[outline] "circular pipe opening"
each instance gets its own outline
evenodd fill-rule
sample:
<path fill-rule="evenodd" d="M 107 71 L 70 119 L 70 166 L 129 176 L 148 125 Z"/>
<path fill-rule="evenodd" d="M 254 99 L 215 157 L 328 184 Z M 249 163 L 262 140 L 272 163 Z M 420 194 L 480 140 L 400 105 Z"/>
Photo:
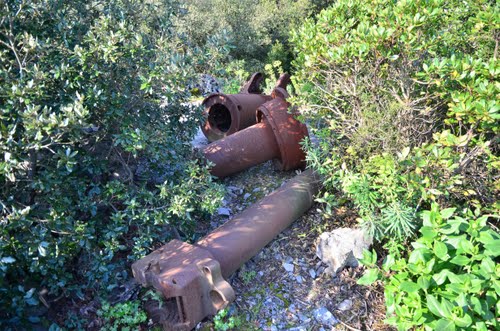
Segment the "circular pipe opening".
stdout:
<path fill-rule="evenodd" d="M 219 309 L 223 306 L 225 302 L 224 299 L 220 293 L 214 290 L 213 290 L 211 291 L 210 292 L 210 298 L 214 306 L 218 309 Z"/>
<path fill-rule="evenodd" d="M 230 129 L 232 121 L 231 114 L 229 110 L 225 105 L 221 104 L 215 104 L 211 106 L 208 112 L 208 120 L 210 127 L 214 128 L 222 132 L 226 132 Z"/>

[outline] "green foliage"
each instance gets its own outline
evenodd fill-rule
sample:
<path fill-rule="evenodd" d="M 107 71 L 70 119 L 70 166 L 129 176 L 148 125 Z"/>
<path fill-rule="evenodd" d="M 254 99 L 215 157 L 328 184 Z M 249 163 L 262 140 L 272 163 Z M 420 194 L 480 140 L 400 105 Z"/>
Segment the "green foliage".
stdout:
<path fill-rule="evenodd" d="M 229 313 L 228 309 L 222 309 L 215 315 L 213 319 L 214 325 L 216 331 L 221 331 L 236 330 L 240 328 L 243 322 L 239 316 L 230 316 Z"/>
<path fill-rule="evenodd" d="M 97 315 L 103 319 L 105 325 L 102 330 L 116 331 L 119 330 L 137 330 L 141 323 L 147 322 L 147 315 L 140 307 L 140 301 L 132 301 L 130 302 L 120 303 L 112 306 L 108 303 L 103 303 L 101 308 L 98 310 Z"/>
<path fill-rule="evenodd" d="M 250 0 L 217 0 L 199 1 L 187 0 L 184 6 L 184 14 L 177 17 L 175 24 L 178 30 L 185 34 L 190 42 L 199 47 L 203 47 L 210 38 L 223 32 L 227 37 L 225 46 L 230 48 L 229 57 L 234 60 L 245 60 L 245 69 L 251 72 L 261 70 L 262 65 L 266 60 L 268 53 L 274 45 L 282 44 L 288 49 L 288 36 L 291 29 L 298 26 L 302 20 L 318 8 L 311 0 L 281 0 L 277 1 L 265 0 L 254 1 Z M 288 64 L 290 60 L 289 55 L 285 55 Z M 282 60 L 273 56 L 272 61 L 277 60 Z M 279 54 L 287 54 L 282 49 Z M 276 49 L 272 54 L 276 54 Z"/>
<path fill-rule="evenodd" d="M 16 323 L 30 316 L 42 299 L 49 303 L 60 294 L 85 297 L 83 290 L 110 290 L 128 276 L 126 264 L 152 250 L 155 242 L 168 240 L 176 231 L 188 236 L 196 220 L 213 211 L 222 198 L 221 187 L 213 184 L 207 169 L 197 162 L 189 143 L 197 128 L 201 112 L 187 103 L 190 97 L 184 87 L 194 76 L 193 64 L 207 59 L 197 57 L 196 50 L 190 50 L 172 28 L 172 17 L 179 12 L 175 2 L 167 0 L 146 2 L 117 0 L 105 2 L 19 1 L 3 2 L 0 6 L 0 149 L 3 156 L 0 165 L 0 319 Z M 47 294 L 38 294 L 45 288 Z"/>
<path fill-rule="evenodd" d="M 255 278 L 256 276 L 256 272 L 253 270 L 249 271 L 247 271 L 241 272 L 241 277 L 245 285 L 247 285 L 251 283 Z"/>
<path fill-rule="evenodd" d="M 380 278 L 384 284 L 387 309 L 387 322 L 401 330 L 406 330 L 410 328 L 436 330 L 493 330 L 499 327 L 498 323 L 500 287 L 500 269 L 496 261 L 500 253 L 500 235 L 487 225 L 488 217 L 500 217 L 496 216 L 481 215 L 479 208 L 474 212 L 466 210 L 462 213 L 456 212 L 455 208 L 440 209 L 435 203 L 431 210 L 427 210 L 422 213 L 423 226 L 420 230 L 421 237 L 410 245 L 414 248 L 406 258 L 400 258 L 391 254 L 387 255 L 381 269 L 375 268 L 376 252 L 366 253 L 362 263 L 371 267 L 357 283 L 369 284 Z"/>
<path fill-rule="evenodd" d="M 245 70 L 245 60 L 236 60 L 227 64 L 223 78 L 224 93 L 229 94 L 235 94 L 239 92 L 246 82 L 251 76 L 251 74 Z"/>
<path fill-rule="evenodd" d="M 318 144 L 306 143 L 309 164 L 321 174 L 327 191 L 320 200 L 327 203 L 326 214 L 336 205 L 335 193 L 340 188 L 359 211 L 361 223 L 380 239 L 389 236 L 404 241 L 419 226 L 415 213 L 435 201 L 442 205 L 469 204 L 495 211 L 499 206 L 496 198 L 500 188 L 497 181 L 500 164 L 498 160 L 499 78 L 500 67 L 495 48 L 499 29 L 498 6 L 487 1 L 357 1 L 340 0 L 291 34 L 296 53 L 294 82 L 298 95 L 292 102 L 301 105 L 302 115 L 318 138 Z"/>

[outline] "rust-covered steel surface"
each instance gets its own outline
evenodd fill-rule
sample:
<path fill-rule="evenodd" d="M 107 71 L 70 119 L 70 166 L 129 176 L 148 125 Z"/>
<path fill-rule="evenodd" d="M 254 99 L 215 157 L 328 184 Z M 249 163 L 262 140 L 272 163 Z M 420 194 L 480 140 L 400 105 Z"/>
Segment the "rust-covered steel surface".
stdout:
<path fill-rule="evenodd" d="M 230 95 L 219 93 L 208 96 L 202 103 L 204 110 L 203 114 L 206 121 L 201 125 L 202 131 L 209 141 L 212 142 L 223 138 L 257 123 L 255 117 L 255 112 L 258 107 L 273 98 L 269 95 L 261 94 L 260 88 L 260 84 L 263 78 L 262 73 L 254 73 L 250 79 L 244 86 L 239 93 Z M 280 91 L 277 95 L 284 98 L 288 96 L 286 89 L 291 80 L 289 74 L 282 74 L 278 80 L 273 95 L 276 91 Z M 284 91 L 285 95 L 280 94 Z"/>
<path fill-rule="evenodd" d="M 308 131 L 306 125 L 298 121 L 293 114 L 288 114 L 288 104 L 283 98 L 277 97 L 272 100 L 260 106 L 257 110 L 256 116 L 258 123 L 267 123 L 272 129 L 279 151 L 279 156 L 274 158 L 277 168 L 284 171 L 300 168 L 304 168 L 306 164 L 305 161 L 306 156 L 300 144 L 303 139 L 308 136 Z"/>
<path fill-rule="evenodd" d="M 309 170 L 290 180 L 284 185 L 203 238 L 193 245 L 176 240 L 172 241 L 133 264 L 132 268 L 135 279 L 143 285 L 153 287 L 165 297 L 166 301 L 162 307 L 150 307 L 155 319 L 160 322 L 165 330 L 190 330 L 205 317 L 213 315 L 235 299 L 234 291 L 226 280 L 237 269 L 304 213 L 312 206 L 314 197 L 319 188 L 319 181 L 315 173 Z"/>
<path fill-rule="evenodd" d="M 206 158 L 214 164 L 210 171 L 213 175 L 221 178 L 244 170 L 254 165 L 259 164 L 279 156 L 279 148 L 271 128 L 265 121 L 240 131 L 208 145 L 203 149 L 203 153 Z"/>
<path fill-rule="evenodd" d="M 295 119 L 293 115 L 288 113 L 288 103 L 280 97 L 276 97 L 257 108 L 256 115 L 257 124 L 240 131 L 208 145 L 203 150 L 204 156 L 215 165 L 211 169 L 212 174 L 218 177 L 225 177 L 266 161 L 272 159 L 276 160 L 277 168 L 281 170 L 290 170 L 305 167 L 305 155 L 300 145 L 300 141 L 309 135 L 306 126 Z"/>
<path fill-rule="evenodd" d="M 204 114 L 205 121 L 201 126 L 202 131 L 209 141 L 212 142 L 232 134 L 240 130 L 255 124 L 255 110 L 262 104 L 270 100 L 272 96 L 261 94 L 259 86 L 263 78 L 262 73 L 254 73 L 250 79 L 244 86 L 239 93 L 230 95 L 221 93 L 213 94 L 204 99 L 202 103 L 204 107 Z"/>
<path fill-rule="evenodd" d="M 144 286 L 151 286 L 163 295 L 166 300 L 163 307 L 156 307 L 152 304 L 146 308 L 156 322 L 160 323 L 167 330 L 191 330 L 197 322 L 207 316 L 214 315 L 220 309 L 224 307 L 235 298 L 234 292 L 230 285 L 221 277 L 220 265 L 207 250 L 177 240 L 173 240 L 145 257 L 135 262 L 132 266 L 134 278 Z"/>
<path fill-rule="evenodd" d="M 227 278 L 229 276 L 248 260 L 255 255 L 276 236 L 307 211 L 313 205 L 314 195 L 319 191 L 319 180 L 316 174 L 309 169 L 298 175 L 273 192 L 234 217 L 229 221 L 197 242 L 196 246 L 208 250 L 220 264 L 223 277 Z"/>

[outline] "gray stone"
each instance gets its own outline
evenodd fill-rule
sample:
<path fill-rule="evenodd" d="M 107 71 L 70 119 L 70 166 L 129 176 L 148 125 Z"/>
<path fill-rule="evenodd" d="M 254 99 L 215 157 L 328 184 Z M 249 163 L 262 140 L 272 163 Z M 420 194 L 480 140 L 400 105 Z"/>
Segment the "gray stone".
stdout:
<path fill-rule="evenodd" d="M 346 311 L 351 309 L 353 304 L 353 301 L 351 299 L 347 299 L 343 301 L 337 306 L 338 311 L 339 310 L 342 311 Z"/>
<path fill-rule="evenodd" d="M 311 320 L 311 318 L 306 315 L 302 314 L 303 313 L 298 313 L 298 316 L 300 320 L 304 323 L 309 323 Z"/>
<path fill-rule="evenodd" d="M 290 273 L 294 271 L 294 265 L 289 263 L 283 263 L 283 267 L 284 267 L 286 271 L 290 272 Z"/>
<path fill-rule="evenodd" d="M 309 271 L 309 276 L 310 274 L 311 278 L 315 279 L 316 278 L 316 274 L 315 270 L 311 269 Z"/>
<path fill-rule="evenodd" d="M 243 197 L 244 200 L 245 198 L 245 200 L 249 198 L 251 195 L 250 193 L 245 193 Z"/>
<path fill-rule="evenodd" d="M 323 262 L 329 266 L 329 271 L 333 274 L 335 274 L 347 266 L 352 267 L 357 267 L 359 264 L 358 259 L 362 258 L 362 253 L 364 249 L 368 249 L 372 243 L 372 238 L 368 237 L 362 229 L 339 228 L 332 231 L 321 234 L 318 240 L 316 250 L 316 254 Z"/>
<path fill-rule="evenodd" d="M 204 135 L 201 129 L 202 128 L 199 128 L 196 134 L 191 143 L 194 148 L 201 149 L 205 146 L 209 144 L 208 140 L 207 139 Z"/>
<path fill-rule="evenodd" d="M 299 327 L 295 327 L 287 329 L 289 331 L 307 331 L 307 328 L 303 326 L 297 326 Z"/>
<path fill-rule="evenodd" d="M 303 281 L 303 280 L 302 276 L 298 275 L 297 277 L 296 275 L 296 280 L 300 285 Z"/>
<path fill-rule="evenodd" d="M 324 307 L 320 307 L 320 308 L 314 310 L 313 313 L 314 318 L 320 323 L 324 325 L 330 325 L 330 326 L 338 323 L 338 321 L 328 309 Z"/>
<path fill-rule="evenodd" d="M 226 216 L 230 216 L 231 214 L 231 213 L 230 209 L 222 207 L 219 207 L 217 211 L 218 215 Z"/>

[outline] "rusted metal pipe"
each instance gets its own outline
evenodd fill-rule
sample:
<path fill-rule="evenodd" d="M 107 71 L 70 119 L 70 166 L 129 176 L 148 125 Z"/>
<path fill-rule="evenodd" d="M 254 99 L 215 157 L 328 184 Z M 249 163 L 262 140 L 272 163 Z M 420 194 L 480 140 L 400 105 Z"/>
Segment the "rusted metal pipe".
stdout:
<path fill-rule="evenodd" d="M 209 141 L 212 142 L 221 139 L 256 123 L 255 114 L 256 109 L 264 103 L 272 99 L 269 95 L 262 94 L 259 87 L 263 77 L 261 73 L 254 73 L 238 94 L 229 95 L 220 93 L 209 95 L 202 103 L 204 110 L 203 114 L 206 121 L 201 126 L 202 131 Z M 276 86 L 285 89 L 290 82 L 290 78 L 288 74 L 283 74 L 277 82 Z"/>
<path fill-rule="evenodd" d="M 293 115 L 287 112 L 289 104 L 281 96 L 287 93 L 285 89 L 274 89 L 280 95 L 257 108 L 256 115 L 257 124 L 240 131 L 208 145 L 203 150 L 204 156 L 215 165 L 211 169 L 212 174 L 218 177 L 224 177 L 272 159 L 276 160 L 277 168 L 284 171 L 305 167 L 305 155 L 300 145 L 301 140 L 308 136 L 307 127 L 295 119 Z"/>
<path fill-rule="evenodd" d="M 235 299 L 234 291 L 226 279 L 265 246 L 278 234 L 286 228 L 310 208 L 313 203 L 313 199 L 319 188 L 319 181 L 315 173 L 309 170 L 297 176 L 211 233 L 192 245 L 176 240 L 172 241 L 132 264 L 134 278 L 143 285 L 153 287 L 167 299 L 162 307 L 155 306 L 153 317 L 162 324 L 165 330 L 190 330 L 205 317 L 214 315 Z"/>

